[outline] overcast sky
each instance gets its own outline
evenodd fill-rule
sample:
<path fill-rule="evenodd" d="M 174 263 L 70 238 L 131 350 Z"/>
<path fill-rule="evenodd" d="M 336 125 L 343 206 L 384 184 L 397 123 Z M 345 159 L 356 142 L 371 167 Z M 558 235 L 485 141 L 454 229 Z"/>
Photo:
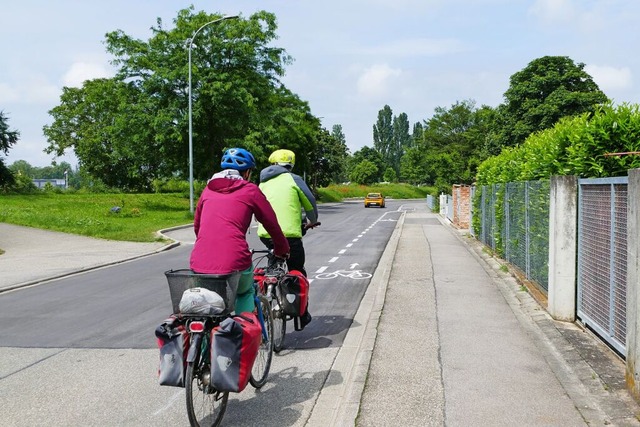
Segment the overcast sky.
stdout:
<path fill-rule="evenodd" d="M 640 0 L 221 0 L 199 1 L 161 0 L 22 0 L 3 2 L 0 12 L 0 108 L 8 117 L 10 129 L 20 131 L 20 140 L 10 150 L 5 163 L 23 160 L 40 167 L 50 164 L 53 157 L 42 152 L 47 144 L 41 128 L 52 121 L 47 111 L 59 104 L 62 86 L 81 86 L 83 80 L 114 75 L 103 42 L 105 33 L 119 29 L 136 38 L 147 40 L 159 16 L 166 27 L 171 29 L 178 10 L 193 4 L 198 11 L 248 17 L 257 10 L 266 10 L 277 15 L 279 39 L 275 43 L 295 58 L 283 80 L 287 87 L 309 103 L 313 114 L 320 117 L 326 129 L 340 123 L 352 153 L 365 145 L 372 146 L 372 128 L 379 110 L 388 104 L 396 115 L 406 113 L 411 124 L 431 118 L 436 107 L 449 107 L 457 101 L 468 99 L 494 107 L 501 103 L 511 75 L 523 69 L 531 60 L 548 55 L 568 56 L 576 62 L 586 64 L 586 70 L 606 94 L 617 103 L 638 103 L 640 92 L 640 57 L 638 53 L 640 27 Z M 71 155 L 60 159 L 75 164 L 75 158 Z"/>

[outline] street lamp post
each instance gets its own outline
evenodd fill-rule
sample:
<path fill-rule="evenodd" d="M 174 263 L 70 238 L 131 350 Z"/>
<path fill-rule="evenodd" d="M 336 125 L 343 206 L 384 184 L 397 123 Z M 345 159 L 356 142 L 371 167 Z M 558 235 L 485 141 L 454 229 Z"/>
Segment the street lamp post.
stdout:
<path fill-rule="evenodd" d="M 230 16 L 226 16 L 206 23 L 196 30 L 188 41 L 189 42 L 188 53 L 188 111 L 189 133 L 189 176 L 190 198 L 190 211 L 192 215 L 194 212 L 194 199 L 193 176 L 193 150 L 192 127 L 192 83 L 191 60 L 191 53 L 193 45 L 193 41 L 195 37 L 202 29 L 211 24 L 215 24 L 224 20 L 238 18 L 237 14 Z"/>

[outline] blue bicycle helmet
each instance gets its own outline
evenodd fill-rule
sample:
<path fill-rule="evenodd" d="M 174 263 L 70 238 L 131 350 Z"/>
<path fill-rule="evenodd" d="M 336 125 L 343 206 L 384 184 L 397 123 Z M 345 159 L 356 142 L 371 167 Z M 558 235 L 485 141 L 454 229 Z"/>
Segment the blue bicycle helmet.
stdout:
<path fill-rule="evenodd" d="M 231 148 L 226 150 L 222 157 L 221 162 L 221 169 L 232 169 L 242 171 L 253 168 L 256 166 L 255 160 L 253 155 L 248 151 L 244 149 L 240 148 Z"/>

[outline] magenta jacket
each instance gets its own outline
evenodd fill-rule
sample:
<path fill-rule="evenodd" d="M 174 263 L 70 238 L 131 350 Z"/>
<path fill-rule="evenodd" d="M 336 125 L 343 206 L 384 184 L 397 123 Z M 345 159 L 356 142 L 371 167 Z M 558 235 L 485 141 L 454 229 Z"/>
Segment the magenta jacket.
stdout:
<path fill-rule="evenodd" d="M 289 253 L 289 245 L 277 221 L 276 215 L 268 201 L 256 184 L 240 179 L 214 178 L 209 181 L 198 202 L 194 219 L 194 230 L 197 237 L 190 258 L 190 267 L 194 272 L 209 274 L 225 274 L 248 269 L 253 263 L 246 239 L 246 234 L 253 216 L 266 227 L 274 242 L 274 253 L 279 256 Z"/>

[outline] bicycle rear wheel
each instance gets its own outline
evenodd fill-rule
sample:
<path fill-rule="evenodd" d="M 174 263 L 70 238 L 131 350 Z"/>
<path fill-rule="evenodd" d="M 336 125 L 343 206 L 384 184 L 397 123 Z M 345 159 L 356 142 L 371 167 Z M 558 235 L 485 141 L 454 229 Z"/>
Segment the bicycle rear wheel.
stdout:
<path fill-rule="evenodd" d="M 187 367 L 185 381 L 186 397 L 188 418 L 191 426 L 196 427 L 214 427 L 220 425 L 226 409 L 229 392 L 219 392 L 210 385 L 210 367 L 207 363 L 199 366 L 197 362 L 190 362 Z"/>
<path fill-rule="evenodd" d="M 280 286 L 275 286 L 271 302 L 271 311 L 273 319 L 273 348 L 276 353 L 280 352 L 284 346 L 284 343 L 286 331 L 286 316 L 283 312 L 282 301 L 283 297 Z"/>
<path fill-rule="evenodd" d="M 255 388 L 259 388 L 266 384 L 273 354 L 273 322 L 271 314 L 271 308 L 267 299 L 264 295 L 259 295 L 258 297 L 260 305 L 259 309 L 261 310 L 264 321 L 264 325 L 266 329 L 266 340 L 263 334 L 261 345 L 253 365 L 250 380 L 251 385 Z"/>

